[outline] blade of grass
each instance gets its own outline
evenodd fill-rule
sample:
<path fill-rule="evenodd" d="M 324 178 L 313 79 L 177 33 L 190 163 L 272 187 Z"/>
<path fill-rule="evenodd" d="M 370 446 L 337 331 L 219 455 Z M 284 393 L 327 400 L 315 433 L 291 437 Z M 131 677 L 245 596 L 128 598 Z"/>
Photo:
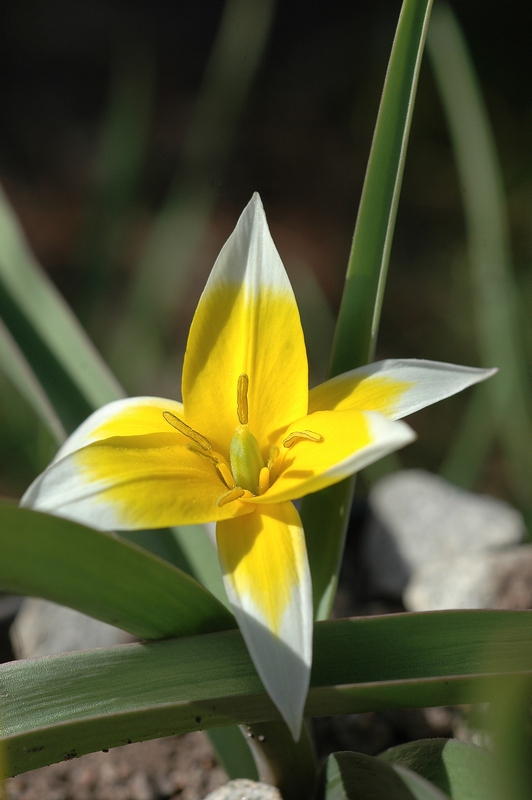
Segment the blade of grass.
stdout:
<path fill-rule="evenodd" d="M 66 439 L 66 434 L 62 424 L 47 396 L 17 344 L 0 318 L 0 368 L 13 385 L 33 408 L 40 418 L 46 425 L 58 444 L 62 443 Z"/>
<path fill-rule="evenodd" d="M 503 682 L 497 697 L 489 708 L 489 728 L 494 744 L 495 762 L 497 769 L 497 780 L 498 797 L 510 797 L 514 800 L 528 800 L 532 795 L 532 739 L 530 731 L 530 701 L 532 694 L 532 682 L 530 676 L 522 676 L 520 680 L 508 681 Z"/>
<path fill-rule="evenodd" d="M 149 234 L 137 267 L 135 280 L 123 319 L 117 330 L 112 362 L 128 385 L 136 386 L 157 374 L 163 364 L 168 333 L 190 270 L 192 257 L 204 234 L 217 197 L 217 187 L 221 181 L 239 121 L 266 45 L 275 7 L 274 0 L 251 3 L 246 0 L 226 0 L 221 20 L 180 156 L 180 163 L 165 202 Z M 134 351 L 135 359 L 128 357 Z"/>
<path fill-rule="evenodd" d="M 440 475 L 451 483 L 466 489 L 474 489 L 475 485 L 492 448 L 493 443 L 494 431 L 488 384 L 474 389 L 472 397 L 469 401 L 467 407 L 440 469 Z"/>
<path fill-rule="evenodd" d="M 366 363 L 373 357 L 381 309 L 417 83 L 431 7 L 431 0 L 404 0 L 391 53 L 361 199 L 336 331 L 329 373 L 333 376 Z M 315 613 L 317 620 L 329 617 L 336 590 L 338 575 L 354 488 L 354 478 L 303 499 L 301 511 L 305 530 L 313 583 Z"/>
<path fill-rule="evenodd" d="M 80 275 L 84 310 L 87 319 L 98 322 L 100 315 L 109 310 L 102 305 L 118 265 L 118 260 L 131 232 L 131 214 L 145 154 L 148 134 L 151 125 L 155 87 L 155 58 L 148 31 L 132 10 L 128 25 L 118 31 L 113 48 L 108 101 L 94 164 L 94 179 L 85 211 L 85 223 L 72 267 Z"/>
<path fill-rule="evenodd" d="M 255 672 L 239 631 L 225 631 L 178 639 L 67 654 L 0 666 L 0 687 L 3 717 L 3 736 L 10 772 L 16 773 L 62 759 L 147 738 L 230 724 L 278 719 L 278 713 L 266 695 Z M 314 716 L 396 708 L 484 701 L 495 697 L 502 681 L 519 680 L 524 673 L 532 677 L 532 612 L 469 611 L 395 615 L 318 623 L 315 628 L 314 664 L 306 714 Z M 495 638 L 498 647 L 489 648 Z"/>
<path fill-rule="evenodd" d="M 65 429 L 69 432 L 85 419 L 91 411 L 108 401 L 123 396 L 123 392 L 98 354 L 68 307 L 40 267 L 32 253 L 4 194 L 0 191 L 0 317 L 37 378 Z"/>
<path fill-rule="evenodd" d="M 505 196 L 495 144 L 481 92 L 462 31 L 450 7 L 443 3 L 436 6 L 428 38 L 428 49 L 447 118 L 463 193 L 468 233 L 468 249 L 473 288 L 473 305 L 479 350 L 484 364 L 501 368 L 500 374 L 487 385 L 494 421 L 493 430 L 499 435 L 510 468 L 517 499 L 524 510 L 532 514 L 530 487 L 532 480 L 532 393 L 524 341 L 519 327 L 523 319 L 512 269 Z"/>

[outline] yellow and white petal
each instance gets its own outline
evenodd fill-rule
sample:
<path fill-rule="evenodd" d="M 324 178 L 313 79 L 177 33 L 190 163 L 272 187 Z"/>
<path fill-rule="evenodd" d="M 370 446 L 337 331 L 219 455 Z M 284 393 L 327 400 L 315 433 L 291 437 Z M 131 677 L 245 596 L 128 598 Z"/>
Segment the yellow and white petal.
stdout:
<path fill-rule="evenodd" d="M 284 503 L 254 509 L 253 514 L 217 523 L 217 543 L 226 591 L 252 659 L 266 690 L 288 725 L 295 740 L 299 738 L 311 670 L 313 620 L 311 580 L 303 531 L 299 515 L 292 503 Z"/>
<path fill-rule="evenodd" d="M 129 436 L 153 433 L 169 433 L 172 429 L 163 416 L 163 412 L 168 411 L 182 419 L 184 414 L 182 403 L 172 400 L 155 397 L 134 397 L 114 401 L 103 406 L 92 414 L 69 436 L 56 455 L 54 461 L 57 461 L 91 443 L 115 436 Z"/>
<path fill-rule="evenodd" d="M 411 359 L 399 359 L 376 362 L 335 377 L 312 389 L 309 394 L 309 413 L 321 410 L 342 410 L 353 409 L 379 412 L 393 419 L 399 419 L 452 395 L 495 374 L 497 370 L 474 368 L 440 362 Z"/>
<path fill-rule="evenodd" d="M 409 426 L 402 422 L 392 420 L 376 412 L 346 411 L 320 411 L 308 416 L 290 426 L 282 440 L 289 445 L 289 449 L 281 447 L 278 461 L 274 464 L 272 472 L 273 483 L 263 495 L 253 498 L 253 503 L 266 504 L 297 499 L 344 479 L 383 457 L 413 441 L 416 435 Z M 305 438 L 306 434 L 312 434 L 313 438 Z"/>
<path fill-rule="evenodd" d="M 291 286 L 269 231 L 260 198 L 255 194 L 241 216 L 235 229 L 220 253 L 201 297 L 191 326 L 184 363 L 182 390 L 186 422 L 211 440 L 215 449 L 226 453 L 239 420 L 237 413 L 237 387 L 239 375 L 246 374 L 249 378 L 247 396 L 249 427 L 264 449 L 264 456 L 282 428 L 307 413 L 308 391 L 307 358 L 298 309 Z"/>
<path fill-rule="evenodd" d="M 222 506 L 217 506 L 217 500 L 228 491 L 214 464 L 191 450 L 181 441 L 184 437 L 176 432 L 107 438 L 91 444 L 55 462 L 36 479 L 22 498 L 21 505 L 61 516 L 96 527 L 108 530 L 155 528 L 184 524 L 202 523 L 250 513 L 252 509 L 237 500 Z"/>

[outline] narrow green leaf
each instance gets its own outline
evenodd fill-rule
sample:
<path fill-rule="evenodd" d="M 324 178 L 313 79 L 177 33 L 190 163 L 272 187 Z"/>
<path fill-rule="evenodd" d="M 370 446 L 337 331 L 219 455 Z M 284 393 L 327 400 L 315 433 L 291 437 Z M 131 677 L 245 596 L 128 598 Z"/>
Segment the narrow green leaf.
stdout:
<path fill-rule="evenodd" d="M 338 752 L 328 757 L 325 770 L 325 783 L 320 800 L 374 800 L 379 797 L 388 800 L 449 800 L 448 796 L 423 778 L 407 769 L 390 764 L 364 754 L 351 752 Z"/>
<path fill-rule="evenodd" d="M 41 385 L 34 374 L 25 357 L 5 325 L 0 318 L 0 368 L 13 385 L 32 407 L 51 432 L 57 443 L 62 443 L 66 437 L 65 431 L 61 422 Z"/>
<path fill-rule="evenodd" d="M 135 197 L 141 177 L 153 116 L 154 95 L 156 87 L 156 61 L 151 39 L 153 34 L 132 8 L 127 26 L 118 26 L 111 42 L 111 59 L 107 106 L 101 126 L 97 151 L 94 158 L 93 178 L 84 212 L 84 228 L 79 239 L 73 265 L 82 287 L 83 308 L 94 326 L 109 308 L 106 297 L 120 263 L 120 259 L 135 224 Z"/>
<path fill-rule="evenodd" d="M 244 738 L 245 733 L 235 726 L 211 728 L 208 732 L 210 741 L 230 780 L 240 778 L 246 778 L 257 781 L 259 776 L 251 751 Z"/>
<path fill-rule="evenodd" d="M 0 589 L 11 593 L 41 597 L 71 607 L 130 632 L 138 637 L 150 639 L 232 628 L 236 624 L 231 614 L 196 581 L 161 559 L 117 537 L 59 518 L 7 504 L 0 504 Z"/>
<path fill-rule="evenodd" d="M 174 539 L 187 562 L 192 575 L 214 595 L 221 603 L 230 608 L 224 587 L 217 551 L 213 541 L 209 536 L 206 525 L 196 525 L 192 526 L 179 526 L 171 529 Z"/>
<path fill-rule="evenodd" d="M 522 507 L 532 514 L 530 490 L 532 479 L 532 389 L 521 325 L 526 318 L 520 306 L 517 286 L 513 272 L 504 189 L 496 148 L 481 91 L 462 31 L 451 7 L 442 3 L 436 7 L 428 38 L 428 50 L 445 110 L 454 147 L 468 230 L 468 251 L 473 287 L 473 308 L 480 354 L 484 365 L 501 367 L 501 373 L 485 387 L 491 402 L 494 425 L 490 433 L 498 431 L 510 465 L 515 489 Z"/>
<path fill-rule="evenodd" d="M 440 470 L 440 475 L 451 483 L 466 489 L 474 490 L 481 471 L 492 449 L 495 432 L 489 394 L 490 390 L 488 383 L 475 387 L 466 409 L 455 433 Z"/>
<path fill-rule="evenodd" d="M 494 758 L 497 770 L 497 798 L 510 798 L 514 800 L 529 800 L 532 795 L 532 736 L 530 726 L 530 703 L 532 696 L 532 683 L 531 676 L 525 674 L 514 680 L 503 681 L 488 711 L 488 731 L 493 742 Z"/>
<path fill-rule="evenodd" d="M 123 396 L 123 392 L 88 339 L 70 310 L 41 268 L 32 254 L 5 196 L 0 189 L 0 316 L 46 394 L 66 430 L 70 431 L 85 419 L 91 411 L 108 401 Z"/>
<path fill-rule="evenodd" d="M 119 646 L 0 665 L 0 690 L 3 738 L 11 774 L 77 755 L 134 741 L 217 726 L 278 720 L 279 714 L 263 690 L 238 630 L 232 630 L 157 642 Z M 469 611 L 406 614 L 317 623 L 315 630 L 314 663 L 306 716 L 332 715 L 394 708 L 487 701 L 496 697 L 502 684 L 521 680 L 524 673 L 532 678 L 532 612 Z"/>
<path fill-rule="evenodd" d="M 306 723 L 303 725 L 299 741 L 295 743 L 289 730 L 284 722 L 274 721 L 266 721 L 250 725 L 247 729 L 250 736 L 248 742 L 259 771 L 259 779 L 265 783 L 276 785 L 284 800 L 307 800 L 313 796 L 317 768 L 314 747 L 309 727 Z"/>
<path fill-rule="evenodd" d="M 246 0 L 226 0 L 216 38 L 208 61 L 180 155 L 180 161 L 167 197 L 151 229 L 138 264 L 134 283 L 127 304 L 127 313 L 117 332 L 112 362 L 129 385 L 144 384 L 162 365 L 168 333 L 173 323 L 183 287 L 189 276 L 193 255 L 201 242 L 217 199 L 217 186 L 222 179 L 239 121 L 266 46 L 275 8 L 275 0 L 262 0 L 258 3 L 250 3 Z M 135 359 L 128 357 L 133 347 Z"/>
<path fill-rule="evenodd" d="M 365 179 L 348 267 L 345 287 L 336 330 L 330 369 L 331 377 L 366 363 L 373 357 L 378 328 L 412 115 L 421 61 L 432 2 L 428 0 L 404 0 L 392 49 Z M 304 499 L 301 509 L 312 575 L 316 619 L 329 617 L 334 598 L 354 487 L 354 478 Z"/>
<path fill-rule="evenodd" d="M 449 739 L 435 738 L 406 743 L 390 749 L 381 754 L 380 758 L 394 764 L 399 764 L 422 776 L 449 795 L 452 800 L 497 800 L 496 773 L 492 754 L 473 745 Z"/>

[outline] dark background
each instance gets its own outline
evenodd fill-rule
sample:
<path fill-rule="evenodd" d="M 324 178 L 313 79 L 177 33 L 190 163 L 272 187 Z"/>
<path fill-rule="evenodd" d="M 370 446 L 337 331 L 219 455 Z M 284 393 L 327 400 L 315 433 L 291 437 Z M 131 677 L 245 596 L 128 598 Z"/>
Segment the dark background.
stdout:
<path fill-rule="evenodd" d="M 161 340 L 168 369 L 146 373 L 143 380 L 135 371 L 136 347 L 118 359 L 112 345 L 117 321 L 126 313 L 128 296 L 143 245 L 176 182 L 187 175 L 181 153 L 223 9 L 222 2 L 136 2 L 61 0 L 4 1 L 0 8 L 0 178 L 38 258 L 130 393 L 179 393 L 178 353 L 183 351 L 189 321 L 212 262 L 253 191 L 260 191 L 275 241 L 298 290 L 314 274 L 322 293 L 323 340 L 328 343 L 331 321 L 323 308 L 337 312 L 365 168 L 400 2 L 379 0 L 313 2 L 278 0 L 266 49 L 235 131 L 224 153 L 222 169 L 201 169 L 194 178 L 209 195 L 212 207 L 205 232 L 190 258 L 190 270 L 171 311 L 172 322 Z M 471 322 L 471 293 L 465 257 L 465 231 L 461 193 L 443 113 L 427 59 L 420 78 L 384 308 L 378 357 L 422 357 L 478 365 L 479 357 Z M 532 250 L 532 150 L 531 11 L 528 2 L 457 1 L 452 5 L 466 34 L 493 128 L 507 193 L 515 271 L 523 297 L 528 299 Z M 0 415 L 0 493 L 17 496 L 46 461 L 52 448 L 32 415 L 3 382 Z M 105 136 L 124 87 L 144 101 L 137 120 L 144 131 L 134 173 L 114 183 L 127 189 L 127 205 L 106 201 Z M 421 440 L 402 456 L 405 464 L 438 469 L 463 401 L 447 401 L 441 415 L 421 414 L 413 421 Z M 495 449 L 477 487 L 512 499 L 512 491 Z M 128 136 L 115 148 L 115 159 L 127 149 Z"/>

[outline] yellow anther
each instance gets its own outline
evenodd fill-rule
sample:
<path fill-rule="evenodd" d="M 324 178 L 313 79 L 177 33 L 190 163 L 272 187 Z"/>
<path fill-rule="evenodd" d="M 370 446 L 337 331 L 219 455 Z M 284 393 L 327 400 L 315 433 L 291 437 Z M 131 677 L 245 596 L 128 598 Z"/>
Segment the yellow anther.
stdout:
<path fill-rule="evenodd" d="M 237 412 L 239 421 L 241 425 L 246 425 L 248 422 L 248 396 L 249 378 L 247 374 L 244 373 L 239 376 L 237 384 Z"/>
<path fill-rule="evenodd" d="M 268 467 L 264 467 L 260 470 L 259 477 L 259 496 L 266 492 L 269 487 L 270 483 L 270 471 Z"/>
<path fill-rule="evenodd" d="M 206 451 L 194 443 L 190 442 L 187 445 L 187 449 L 202 457 L 214 465 L 218 465 L 219 460 L 218 457 L 211 452 Z"/>
<path fill-rule="evenodd" d="M 236 483 L 230 470 L 226 464 L 222 462 L 217 462 L 216 467 L 218 471 L 223 482 L 224 482 L 228 489 L 232 490 L 236 487 Z"/>
<path fill-rule="evenodd" d="M 310 431 L 293 431 L 283 440 L 282 444 L 287 450 L 300 441 L 310 441 L 319 443 L 323 442 L 324 438 L 321 434 Z"/>
<path fill-rule="evenodd" d="M 170 411 L 163 411 L 162 414 L 166 422 L 176 429 L 181 433 L 189 438 L 201 448 L 206 451 L 210 450 L 212 447 L 211 443 L 206 438 L 186 424 Z"/>
<path fill-rule="evenodd" d="M 243 498 L 249 498 L 253 496 L 251 492 L 242 488 L 238 486 L 236 486 L 227 492 L 221 495 L 216 502 L 219 507 L 227 504 L 236 500 Z"/>

